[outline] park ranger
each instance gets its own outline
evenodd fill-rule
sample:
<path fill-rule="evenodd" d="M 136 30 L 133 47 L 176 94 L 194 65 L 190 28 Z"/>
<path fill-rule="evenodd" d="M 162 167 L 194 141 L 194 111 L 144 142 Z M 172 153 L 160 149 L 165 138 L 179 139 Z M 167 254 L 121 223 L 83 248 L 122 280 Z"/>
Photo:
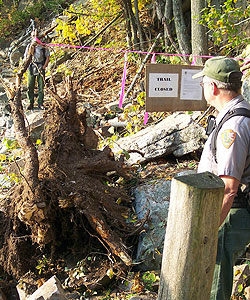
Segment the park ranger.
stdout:
<path fill-rule="evenodd" d="M 242 83 L 241 80 L 242 76 L 238 62 L 236 60 L 224 57 L 213 57 L 206 61 L 204 68 L 202 71 L 194 75 L 193 78 L 202 77 L 201 85 L 204 89 L 204 95 L 208 104 L 216 108 L 218 114 L 215 120 L 214 128 L 206 141 L 198 168 L 198 172 L 202 172 L 209 171 L 221 177 L 225 184 L 225 188 L 220 220 L 220 226 L 218 236 L 218 242 L 217 255 L 210 300 L 229 300 L 232 292 L 233 276 L 233 267 L 239 255 L 243 254 L 246 247 L 250 242 L 250 215 L 248 211 L 248 191 L 250 180 L 250 104 L 245 101 L 240 91 Z"/>

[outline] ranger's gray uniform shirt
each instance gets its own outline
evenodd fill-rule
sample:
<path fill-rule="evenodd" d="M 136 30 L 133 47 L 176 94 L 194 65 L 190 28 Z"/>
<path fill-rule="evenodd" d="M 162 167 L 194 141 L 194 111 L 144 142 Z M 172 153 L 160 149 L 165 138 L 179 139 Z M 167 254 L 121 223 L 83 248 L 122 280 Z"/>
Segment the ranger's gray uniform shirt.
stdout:
<path fill-rule="evenodd" d="M 250 118 L 242 116 L 234 116 L 225 122 L 218 134 L 217 141 L 217 164 L 211 150 L 211 140 L 213 132 L 210 135 L 205 144 L 204 148 L 198 168 L 198 173 L 208 171 L 219 176 L 224 175 L 233 177 L 239 180 L 243 184 L 248 185 L 250 182 Z M 217 116 L 216 120 L 216 124 L 218 124 L 227 112 L 236 108 L 246 108 L 250 110 L 250 104 L 244 100 L 242 96 L 240 95 L 230 101 Z"/>

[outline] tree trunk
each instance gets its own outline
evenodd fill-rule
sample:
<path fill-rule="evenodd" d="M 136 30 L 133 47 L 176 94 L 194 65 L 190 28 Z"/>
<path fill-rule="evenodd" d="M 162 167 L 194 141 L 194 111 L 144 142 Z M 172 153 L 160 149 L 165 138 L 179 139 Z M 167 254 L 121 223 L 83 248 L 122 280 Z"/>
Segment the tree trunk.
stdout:
<path fill-rule="evenodd" d="M 140 48 L 143 52 L 144 51 L 146 47 L 145 42 L 145 34 L 144 34 L 142 26 L 139 19 L 139 13 L 138 4 L 138 0 L 134 0 L 135 16 L 135 21 L 138 29 L 140 44 Z"/>
<path fill-rule="evenodd" d="M 185 24 L 182 9 L 182 1 L 180 0 L 174 0 L 173 3 L 173 12 L 175 25 L 177 38 L 179 45 L 180 50 L 182 54 L 187 55 L 191 54 L 190 38 L 189 37 L 187 32 L 187 28 Z M 185 60 L 188 62 L 188 59 Z"/>
<path fill-rule="evenodd" d="M 207 55 L 208 50 L 207 39 L 205 31 L 205 27 L 198 23 L 201 19 L 201 11 L 205 6 L 206 5 L 205 0 L 191 0 L 191 32 L 192 50 L 192 54 L 198 56 Z M 197 57 L 196 60 L 196 64 L 198 65 L 202 65 L 204 61 L 201 57 Z"/>
<path fill-rule="evenodd" d="M 210 296 L 214 268 L 216 256 L 217 238 L 222 201 L 224 193 L 224 183 L 220 178 L 211 173 L 207 172 L 203 173 L 177 177 L 172 181 L 169 214 L 165 237 L 160 284 L 158 296 L 158 300 L 182 300 L 186 299 L 199 300 L 208 300 Z"/>
<path fill-rule="evenodd" d="M 139 43 L 137 35 L 138 28 L 137 28 L 135 16 L 133 12 L 132 7 L 131 0 L 123 0 L 124 6 L 125 11 L 126 9 L 126 13 L 129 18 L 129 20 L 132 26 L 133 44 L 133 48 L 137 50 L 139 50 Z"/>
<path fill-rule="evenodd" d="M 154 5 L 155 3 L 155 8 L 157 17 L 160 22 L 162 21 L 163 15 L 162 8 L 163 6 L 165 1 L 163 0 L 155 0 Z"/>
<path fill-rule="evenodd" d="M 164 37 L 165 49 L 167 49 L 169 45 L 169 41 L 172 45 L 174 43 L 170 42 L 173 41 L 170 30 L 170 26 L 169 25 L 173 15 L 172 2 L 172 0 L 166 0 L 164 10 L 164 17 L 163 21 L 164 27 Z M 179 53 L 178 46 L 177 48 L 174 42 L 175 49 L 177 50 L 177 53 Z"/>
<path fill-rule="evenodd" d="M 126 26 L 127 39 L 127 43 L 129 50 L 133 50 L 132 43 L 132 39 L 131 24 L 128 13 L 128 12 L 124 7 L 124 15 Z"/>

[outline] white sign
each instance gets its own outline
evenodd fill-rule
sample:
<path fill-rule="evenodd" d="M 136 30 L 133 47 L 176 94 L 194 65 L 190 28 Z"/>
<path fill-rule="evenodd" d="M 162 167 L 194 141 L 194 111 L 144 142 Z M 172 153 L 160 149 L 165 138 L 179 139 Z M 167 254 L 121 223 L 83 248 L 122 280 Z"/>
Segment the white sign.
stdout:
<path fill-rule="evenodd" d="M 181 84 L 180 100 L 202 100 L 202 89 L 200 85 L 201 78 L 193 79 L 192 78 L 193 75 L 199 72 L 200 72 L 200 70 L 190 69 L 182 69 Z"/>
<path fill-rule="evenodd" d="M 179 74 L 175 73 L 150 73 L 149 76 L 149 97 L 157 97 L 174 98 L 178 97 L 178 86 Z"/>

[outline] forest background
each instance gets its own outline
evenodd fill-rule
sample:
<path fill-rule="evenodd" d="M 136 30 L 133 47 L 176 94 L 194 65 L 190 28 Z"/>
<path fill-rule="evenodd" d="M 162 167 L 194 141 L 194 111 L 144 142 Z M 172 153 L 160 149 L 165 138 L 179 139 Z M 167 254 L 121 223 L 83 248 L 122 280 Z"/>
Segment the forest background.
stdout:
<path fill-rule="evenodd" d="M 59 100 L 65 85 L 63 78 L 71 75 L 78 84 L 77 94 L 84 94 L 84 90 L 91 88 L 98 96 L 92 102 L 86 94 L 80 100 L 102 109 L 107 103 L 119 100 L 124 62 L 124 50 L 128 51 L 128 72 L 126 87 L 130 85 L 146 56 L 148 63 L 151 57 L 146 54 L 155 42 L 154 52 L 163 53 L 155 56 L 156 63 L 177 64 L 203 64 L 206 58 L 201 56 L 213 56 L 224 55 L 232 57 L 248 56 L 250 8 L 249 1 L 229 0 L 225 1 L 183 0 L 120 0 L 100 1 L 94 0 L 86 2 L 79 1 L 70 3 L 64 0 L 42 1 L 2 1 L 0 3 L 0 48 L 18 49 L 19 44 L 12 44 L 13 40 L 18 40 L 30 27 L 30 19 L 34 19 L 40 33 L 53 27 L 53 34 L 45 37 L 46 41 L 55 44 L 63 44 L 96 48 L 87 52 L 57 47 L 51 48 L 51 61 L 46 76 L 55 79 L 50 97 Z M 95 289 L 85 283 L 86 265 L 92 261 L 94 257 L 83 252 L 85 259 L 80 259 L 75 267 L 69 270 L 58 259 L 62 253 L 63 248 L 78 247 L 75 242 L 79 236 L 79 214 L 75 216 L 76 228 L 72 239 L 69 222 L 65 221 L 64 234 L 54 237 L 53 245 L 45 241 L 49 236 L 42 226 L 33 226 L 41 220 L 20 219 L 18 211 L 11 211 L 14 234 L 5 235 L 5 240 L 10 239 L 14 245 L 1 248 L 1 255 L 5 285 L 10 277 L 16 282 L 24 281 L 25 273 L 32 272 L 33 280 L 30 286 L 37 287 L 39 280 L 48 279 L 53 273 L 64 279 L 68 288 L 75 289 L 83 295 L 93 294 Z M 121 137 L 133 134 L 146 127 L 144 123 L 145 103 L 145 93 L 143 85 L 145 75 L 143 69 L 138 79 L 129 93 L 125 95 L 124 101 L 131 105 L 123 111 L 123 118 L 128 124 L 122 132 L 115 132 L 108 137 L 100 138 L 97 148 L 102 150 L 105 146 L 111 147 Z M 60 192 L 54 190 L 56 180 L 62 181 L 56 172 L 52 172 L 53 178 L 48 176 L 46 167 L 40 162 L 40 174 L 27 171 L 25 178 L 31 178 L 27 188 L 25 182 L 19 186 L 22 179 L 12 178 L 14 183 L 20 187 L 16 189 L 23 200 L 28 194 L 32 202 L 34 197 L 27 192 L 31 185 L 36 190 L 40 185 L 42 178 L 47 180 L 43 187 L 48 189 L 51 195 L 46 197 L 51 200 L 54 196 L 59 200 L 59 207 L 66 209 L 72 208 L 65 199 L 66 186 L 59 188 Z M 133 279 L 133 293 L 139 293 L 146 287 L 150 290 L 159 277 L 150 271 L 142 278 L 136 275 Z M 105 262 L 105 273 L 110 278 L 124 279 L 124 268 L 119 261 L 114 265 Z M 168 113 L 150 113 L 149 125 L 163 119 Z M 28 263 L 23 258 L 24 253 L 28 253 L 36 243 L 41 247 L 36 249 L 34 257 Z M 91 237 L 94 226 L 92 220 L 86 216 L 92 211 L 89 207 L 85 216 L 91 226 L 82 227 Z M 31 237 L 22 248 L 13 237 L 26 235 Z M 116 186 L 127 189 L 128 180 L 123 181 L 115 177 Z M 108 237 L 104 241 L 99 237 L 103 244 L 111 248 L 116 242 Z M 58 225 L 59 221 L 52 220 L 51 215 L 48 219 L 51 226 Z M 108 120 L 114 112 L 105 110 L 104 116 Z M 24 201 L 17 198 L 21 204 L 15 206 L 23 212 Z M 23 68 L 23 60 L 14 72 L 19 73 Z M 116 194 L 116 203 L 127 202 Z M 15 267 L 11 261 L 13 248 L 15 257 Z M 19 146 L 10 143 L 10 152 Z M 132 224 L 137 221 L 134 215 L 131 219 Z M 74 179 L 72 174 L 68 174 L 69 181 Z M 104 297 L 110 298 L 110 289 Z M 105 194 L 108 188 L 104 187 L 101 191 Z M 71 218 L 69 211 L 66 211 L 67 218 Z M 130 155 L 124 150 L 124 158 Z M 34 174 L 39 177 L 37 181 L 33 179 Z M 127 244 L 131 247 L 134 245 L 134 241 Z M 112 255 L 122 256 L 113 251 Z M 106 180 L 105 184 L 110 186 L 110 182 Z M 112 53 L 104 49 L 113 49 Z M 103 64 L 108 70 L 103 71 Z M 89 281 L 94 282 L 97 278 L 93 278 Z M 1 157 L 2 162 L 8 158 Z M 57 61 L 65 61 L 59 65 Z M 53 142 L 58 143 L 54 136 Z M 84 207 L 78 207 L 80 212 Z M 34 167 L 33 161 L 29 166 Z M 41 177 L 41 170 L 45 172 Z M 61 218 L 66 216 L 60 213 Z M 54 135 L 59 132 L 54 130 Z M 119 220 L 119 224 L 125 225 Z M 98 201 L 93 203 L 99 205 Z M 128 229 L 133 232 L 133 228 Z"/>

